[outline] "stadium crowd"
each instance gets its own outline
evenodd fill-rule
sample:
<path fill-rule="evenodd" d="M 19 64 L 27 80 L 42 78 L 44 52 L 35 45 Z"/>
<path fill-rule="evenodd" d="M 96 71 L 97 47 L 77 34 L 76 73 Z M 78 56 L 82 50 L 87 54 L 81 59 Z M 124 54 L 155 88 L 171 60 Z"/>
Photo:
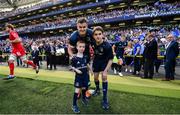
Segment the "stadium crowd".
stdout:
<path fill-rule="evenodd" d="M 0 17 L 6 17 L 15 16 L 15 15 L 27 12 L 42 8 L 42 7 L 46 7 L 47 6 L 52 5 L 57 2 L 61 2 L 66 0 L 57 0 L 56 2 L 52 0 L 50 0 L 45 2 L 39 3 L 34 5 L 21 8 L 18 8 L 14 10 L 10 11 L 8 11 L 0 12 Z"/>
<path fill-rule="evenodd" d="M 38 36 L 37 38 L 23 37 L 23 42 L 26 49 L 27 53 L 31 54 L 34 50 L 38 50 L 39 52 L 37 57 L 41 57 L 37 59 L 40 61 L 39 63 L 41 63 L 42 59 L 47 61 L 47 69 L 48 67 L 49 69 L 50 60 L 55 60 L 57 61 L 53 62 L 54 64 L 67 65 L 69 64 L 68 57 L 67 47 L 68 41 L 69 38 L 71 33 L 67 33 L 65 34 L 60 36 L 56 36 L 44 37 Z M 127 47 L 123 47 L 126 53 L 126 48 L 132 52 L 125 55 L 133 56 L 132 50 L 133 51 L 135 44 L 135 40 L 138 39 L 138 44 L 139 42 L 141 46 L 141 50 L 139 54 L 140 55 L 142 56 L 144 52 L 144 46 L 146 42 L 146 37 L 151 28 L 135 28 L 133 29 L 125 29 L 111 30 L 105 31 L 105 36 L 106 36 L 105 40 L 112 44 L 112 46 L 117 42 L 121 41 L 124 38 L 128 45 Z M 164 56 L 165 46 L 166 42 L 167 42 L 165 38 L 169 33 L 173 33 L 179 43 L 180 43 L 180 38 L 179 40 L 180 34 L 180 29 L 177 27 L 164 27 L 160 27 L 155 29 L 155 37 L 158 43 L 159 56 Z M 10 44 L 6 41 L 4 40 L 0 42 L 0 50 L 4 53 L 10 53 L 11 49 L 11 48 Z M 126 65 L 126 72 L 128 71 L 132 72 L 132 69 L 133 62 L 131 59 L 132 63 L 128 62 L 129 64 L 130 65 Z M 50 48 L 52 44 L 55 50 L 53 52 L 55 56 L 56 57 L 50 58 L 52 59 L 49 58 L 52 52 L 50 51 L 49 46 Z M 160 60 L 159 60 L 161 65 L 164 61 Z M 43 55 L 46 55 L 46 57 L 42 58 Z M 156 69 L 156 72 L 158 72 L 158 69 Z M 156 66 L 159 68 L 160 65 Z M 127 68 L 132 68 L 130 69 L 128 70 Z M 50 69 L 52 69 L 51 65 Z M 126 64 L 126 63 L 127 62 L 123 63 Z M 128 60 L 123 60 L 126 61 Z M 127 67 L 130 66 L 132 67 Z"/>
<path fill-rule="evenodd" d="M 126 18 L 126 16 L 134 15 L 139 16 L 137 15 L 148 14 L 158 14 L 162 12 L 172 11 L 177 10 L 180 8 L 180 2 L 177 2 L 169 4 L 162 3 L 158 1 L 159 2 L 154 3 L 154 5 L 152 6 L 148 6 L 148 5 L 144 7 L 140 8 L 129 8 L 125 10 L 120 10 L 105 11 L 98 14 L 93 14 L 85 15 L 89 21 L 89 23 L 95 23 L 102 22 L 103 20 L 115 18 Z M 52 21 L 47 21 L 47 20 L 43 23 L 37 24 L 35 23 L 28 26 L 21 27 L 16 29 L 19 32 L 26 32 L 35 31 L 40 29 L 49 28 L 56 28 L 60 27 L 71 26 L 75 25 L 77 20 L 79 17 L 65 19 L 61 19 L 63 18 L 59 16 L 59 17 L 55 18 L 57 19 Z"/>

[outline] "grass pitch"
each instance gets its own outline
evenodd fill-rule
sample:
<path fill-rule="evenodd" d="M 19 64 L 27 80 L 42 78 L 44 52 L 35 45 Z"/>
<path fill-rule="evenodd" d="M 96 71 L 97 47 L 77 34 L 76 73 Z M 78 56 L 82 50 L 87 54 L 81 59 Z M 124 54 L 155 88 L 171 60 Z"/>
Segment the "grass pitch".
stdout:
<path fill-rule="evenodd" d="M 29 114 L 34 113 L 39 114 L 44 113 L 73 113 L 71 109 L 72 99 L 74 89 L 72 84 L 73 84 L 74 75 L 73 72 L 61 71 L 53 71 L 41 70 L 37 76 L 33 70 L 25 68 L 16 68 L 15 74 L 19 77 L 12 80 L 6 81 L 0 80 L 0 113 L 12 113 L 16 114 L 21 113 L 27 113 Z M 97 97 L 92 97 L 90 100 L 89 106 L 85 107 L 81 104 L 81 100 L 79 100 L 79 106 L 82 113 L 95 113 L 93 114 L 102 113 L 125 113 L 130 114 L 137 113 L 155 113 L 159 114 L 168 113 L 180 113 L 180 81 L 178 80 L 173 81 L 169 82 L 164 82 L 158 79 L 152 80 L 146 80 L 135 77 L 118 77 L 111 75 L 108 77 L 109 83 L 109 90 L 108 95 L 110 103 L 110 108 L 108 111 L 104 111 L 101 106 L 102 95 Z M 0 72 L 1 78 L 5 77 L 8 73 L 8 67 L 4 66 L 0 66 Z M 92 81 L 92 88 L 94 87 L 94 83 Z"/>

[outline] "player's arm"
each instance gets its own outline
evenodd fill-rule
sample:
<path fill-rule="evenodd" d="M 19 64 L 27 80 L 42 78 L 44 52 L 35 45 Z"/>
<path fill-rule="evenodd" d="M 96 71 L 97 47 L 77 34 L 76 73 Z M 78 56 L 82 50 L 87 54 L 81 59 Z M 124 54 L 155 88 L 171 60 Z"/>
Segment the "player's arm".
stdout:
<path fill-rule="evenodd" d="M 91 66 L 88 64 L 87 63 L 87 67 L 90 72 L 91 76 L 93 76 L 93 72 Z"/>
<path fill-rule="evenodd" d="M 70 68 L 74 71 L 79 74 L 83 74 L 82 73 L 79 69 L 74 68 L 76 67 L 71 66 Z"/>
<path fill-rule="evenodd" d="M 79 69 L 76 68 L 76 61 L 78 61 L 74 58 L 72 58 L 71 63 L 70 69 L 71 69 L 75 72 L 79 74 L 83 74 L 82 73 Z"/>
<path fill-rule="evenodd" d="M 112 62 L 114 55 L 113 57 L 113 52 L 111 46 L 109 46 L 106 51 L 107 53 L 108 58 L 109 60 L 107 65 L 104 71 L 107 72 L 110 68 L 112 64 Z"/>
<path fill-rule="evenodd" d="M 18 43 L 22 41 L 21 38 L 17 37 L 19 38 L 13 39 L 15 40 L 10 40 L 11 43 Z"/>
<path fill-rule="evenodd" d="M 113 55 L 116 55 L 115 50 L 116 46 L 114 44 L 112 47 Z"/>
<path fill-rule="evenodd" d="M 138 55 L 140 51 L 140 47 L 137 47 L 137 52 L 136 50 L 135 56 L 137 56 Z"/>
<path fill-rule="evenodd" d="M 75 47 L 69 44 L 68 45 L 68 53 L 70 58 L 74 56 L 73 51 L 73 50 Z"/>
<path fill-rule="evenodd" d="M 112 64 L 112 60 L 111 58 L 108 62 L 108 63 L 104 71 L 108 71 L 110 68 Z"/>

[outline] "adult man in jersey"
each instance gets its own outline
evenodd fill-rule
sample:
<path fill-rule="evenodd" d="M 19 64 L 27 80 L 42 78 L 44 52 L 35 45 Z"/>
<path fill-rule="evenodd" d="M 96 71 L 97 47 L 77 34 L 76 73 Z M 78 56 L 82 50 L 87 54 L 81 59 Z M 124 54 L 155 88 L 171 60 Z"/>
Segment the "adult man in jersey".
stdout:
<path fill-rule="evenodd" d="M 17 57 L 21 57 L 20 58 L 24 63 L 32 66 L 36 71 L 37 74 L 39 71 L 38 65 L 37 67 L 32 61 L 27 60 L 26 56 L 26 52 L 23 46 L 21 39 L 18 34 L 15 30 L 13 25 L 11 24 L 6 24 L 5 29 L 6 27 L 6 30 L 9 34 L 9 38 L 8 40 L 11 44 L 12 45 L 12 49 L 11 53 L 9 57 L 8 63 L 10 71 L 10 73 L 8 77 L 3 80 L 7 80 L 12 79 L 15 77 L 14 74 L 14 61 L 15 61 Z"/>
<path fill-rule="evenodd" d="M 90 61 L 91 57 L 93 53 L 93 50 L 90 49 L 92 49 L 91 45 L 93 45 L 95 43 L 93 37 L 92 30 L 88 28 L 88 22 L 86 18 L 79 18 L 77 21 L 77 30 L 72 33 L 69 40 L 68 51 L 68 53 L 71 60 L 72 58 L 73 57 L 75 53 L 77 53 L 76 45 L 78 41 L 84 41 L 85 43 L 85 47 L 84 56 L 87 57 L 88 64 Z M 86 96 L 89 96 L 88 91 Z M 90 81 L 89 84 L 90 86 Z"/>

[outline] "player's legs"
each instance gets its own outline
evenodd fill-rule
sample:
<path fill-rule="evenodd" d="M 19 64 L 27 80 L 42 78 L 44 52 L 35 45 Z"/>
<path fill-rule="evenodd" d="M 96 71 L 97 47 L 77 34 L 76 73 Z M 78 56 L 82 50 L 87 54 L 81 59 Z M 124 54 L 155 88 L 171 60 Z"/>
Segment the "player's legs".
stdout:
<path fill-rule="evenodd" d="M 79 113 L 80 111 L 77 105 L 78 93 L 80 92 L 80 88 L 75 88 L 75 90 L 73 98 L 73 104 L 72 109 L 74 113 Z"/>
<path fill-rule="evenodd" d="M 22 57 L 21 55 L 21 59 L 24 63 L 33 67 L 33 69 L 36 69 L 36 73 L 40 72 L 39 71 L 39 67 L 34 64 L 33 61 L 27 60 L 27 59 L 26 55 L 23 55 Z"/>
<path fill-rule="evenodd" d="M 3 80 L 6 80 L 13 79 L 14 77 L 14 60 L 16 60 L 16 55 L 15 54 L 11 54 L 9 57 L 8 61 L 8 65 L 9 67 L 10 73 L 8 77 Z"/>
<path fill-rule="evenodd" d="M 32 62 L 34 61 L 27 60 L 27 59 L 26 55 L 24 55 L 20 57 L 21 59 L 24 63 L 29 65 L 33 67 L 34 68 L 36 68 L 36 65 Z"/>
<path fill-rule="evenodd" d="M 82 102 L 86 107 L 88 104 L 88 100 L 86 96 L 87 89 L 87 85 L 86 87 L 82 87 Z"/>
<path fill-rule="evenodd" d="M 95 96 L 99 95 L 100 94 L 100 90 L 99 83 L 100 85 L 99 78 L 99 73 L 101 72 L 94 72 L 94 78 L 95 86 L 96 86 L 95 90 L 92 95 Z"/>
<path fill-rule="evenodd" d="M 103 94 L 103 98 L 102 105 L 103 109 L 109 109 L 108 98 L 107 97 L 108 85 L 107 76 L 104 76 L 102 72 L 102 84 Z"/>

